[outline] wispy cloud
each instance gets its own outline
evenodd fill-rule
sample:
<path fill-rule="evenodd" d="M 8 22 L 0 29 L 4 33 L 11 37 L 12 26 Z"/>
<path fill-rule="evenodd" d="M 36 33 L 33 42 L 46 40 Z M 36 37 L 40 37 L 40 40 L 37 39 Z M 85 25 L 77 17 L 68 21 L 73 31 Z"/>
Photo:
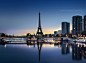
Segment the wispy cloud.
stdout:
<path fill-rule="evenodd" d="M 81 10 L 59 10 L 62 11 L 83 11 Z"/>

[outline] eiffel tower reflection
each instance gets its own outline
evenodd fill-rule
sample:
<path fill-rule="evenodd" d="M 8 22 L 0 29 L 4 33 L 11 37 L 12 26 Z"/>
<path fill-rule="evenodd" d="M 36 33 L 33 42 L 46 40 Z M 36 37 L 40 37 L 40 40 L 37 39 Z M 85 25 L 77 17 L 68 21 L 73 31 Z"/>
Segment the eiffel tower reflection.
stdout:
<path fill-rule="evenodd" d="M 42 45 L 43 44 L 38 42 L 37 44 L 39 53 L 39 62 L 40 60 L 40 56 Z"/>
<path fill-rule="evenodd" d="M 40 60 L 41 49 L 43 44 L 38 42 L 37 43 L 38 50 L 39 56 L 39 62 Z M 28 47 L 30 45 L 34 45 L 35 48 L 35 42 L 33 43 L 32 44 L 30 40 L 29 42 L 27 42 Z"/>

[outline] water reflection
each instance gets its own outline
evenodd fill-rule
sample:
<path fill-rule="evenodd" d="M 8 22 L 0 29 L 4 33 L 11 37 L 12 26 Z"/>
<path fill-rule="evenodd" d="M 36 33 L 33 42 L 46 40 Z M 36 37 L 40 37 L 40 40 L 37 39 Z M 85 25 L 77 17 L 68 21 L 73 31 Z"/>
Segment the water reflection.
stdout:
<path fill-rule="evenodd" d="M 6 49 L 6 44 L 4 45 L 5 47 Z"/>
<path fill-rule="evenodd" d="M 45 44 L 46 43 L 37 42 L 37 45 L 39 57 L 39 62 L 40 60 L 41 53 L 42 45 L 44 46 L 45 48 L 45 45 L 42 44 Z M 35 47 L 36 44 L 35 41 L 31 42 L 30 41 L 28 42 L 27 43 L 28 46 L 33 45 Z M 50 46 L 54 45 L 52 46 L 62 47 L 60 46 L 63 44 L 53 44 L 55 45 L 51 44 L 50 42 Z M 48 44 L 47 46 L 49 46 Z"/>
<path fill-rule="evenodd" d="M 83 44 L 83 46 L 75 44 L 73 44 L 72 47 L 72 59 L 75 60 L 81 60 L 86 58 L 86 46 L 85 48 Z"/>
<path fill-rule="evenodd" d="M 39 62 L 40 60 L 40 56 L 42 45 L 43 44 L 38 42 L 37 44 L 39 53 Z"/>
<path fill-rule="evenodd" d="M 70 53 L 70 48 L 69 44 L 65 43 L 66 44 L 62 44 L 62 54 L 66 54 Z"/>
<path fill-rule="evenodd" d="M 54 43 L 54 47 L 56 47 L 60 48 L 62 46 L 62 42 L 60 45 L 60 43 L 58 44 Z"/>
<path fill-rule="evenodd" d="M 71 51 L 69 50 L 72 49 L 72 57 L 71 55 L 72 60 L 79 60 L 86 59 L 86 47 L 83 46 L 85 45 L 81 45 L 73 44 L 71 45 L 66 42 L 65 44 L 64 42 L 60 44 L 54 44 L 56 43 L 53 44 L 55 48 L 56 47 L 60 47 L 61 49 L 61 54 L 63 55 L 64 54 L 65 55 L 70 54 Z M 46 46 L 42 44 L 47 44 L 46 43 L 36 42 L 38 43 L 32 42 L 34 43 L 28 42 L 27 41 L 27 45 L 30 45 L 28 46 L 33 45 L 34 48 L 36 44 L 37 46 L 39 57 L 38 55 L 39 58 L 39 62 L 40 60 L 41 53 L 42 45 L 43 45 L 45 48 Z M 48 45 L 49 47 L 49 44 Z M 50 44 L 50 46 L 51 46 L 51 45 Z M 71 47 L 72 47 L 72 48 L 71 49 Z"/>
<path fill-rule="evenodd" d="M 35 48 L 35 41 L 31 42 L 32 41 L 28 41 L 27 43 L 28 47 L 30 45 L 34 45 Z"/>
<path fill-rule="evenodd" d="M 37 44 L 39 55 L 39 62 L 40 60 L 40 56 L 42 45 L 42 43 L 37 42 Z M 27 44 L 30 48 L 30 45 L 33 45 L 35 48 L 35 41 L 31 42 L 29 42 L 31 41 L 27 42 Z"/>
<path fill-rule="evenodd" d="M 86 59 L 86 47 L 82 48 L 82 58 L 85 59 Z"/>

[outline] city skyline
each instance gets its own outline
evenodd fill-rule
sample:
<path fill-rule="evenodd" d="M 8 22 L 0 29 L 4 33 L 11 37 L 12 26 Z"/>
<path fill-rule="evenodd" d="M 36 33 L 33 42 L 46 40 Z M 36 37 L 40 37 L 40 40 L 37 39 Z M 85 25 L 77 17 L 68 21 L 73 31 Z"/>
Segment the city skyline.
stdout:
<path fill-rule="evenodd" d="M 0 3 L 1 4 L 0 9 L 1 7 L 0 14 L 0 23 L 1 21 L 0 26 L 0 33 L 3 32 L 8 34 L 21 35 L 26 35 L 27 33 L 36 34 L 38 25 L 39 16 L 38 14 L 40 10 L 41 16 L 41 26 L 44 34 L 48 34 L 52 33 L 53 35 L 54 31 L 60 30 L 61 28 L 61 22 L 67 21 L 65 22 L 70 22 L 70 30 L 72 30 L 72 16 L 78 15 L 82 16 L 82 20 L 86 12 L 86 4 L 85 6 L 86 0 L 64 0 L 66 1 L 62 0 L 53 0 L 55 1 L 51 0 L 20 0 L 22 1 L 18 0 L 1 0 Z"/>

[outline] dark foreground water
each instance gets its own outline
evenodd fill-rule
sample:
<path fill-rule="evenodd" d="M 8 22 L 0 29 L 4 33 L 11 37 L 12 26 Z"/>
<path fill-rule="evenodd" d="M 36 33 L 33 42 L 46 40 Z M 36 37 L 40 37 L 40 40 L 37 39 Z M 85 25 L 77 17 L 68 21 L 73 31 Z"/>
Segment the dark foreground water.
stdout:
<path fill-rule="evenodd" d="M 53 44 L 37 44 L 33 45 L 21 44 L 8 44 L 4 45 L 0 45 L 0 63 L 86 63 L 86 49 L 84 46 L 83 49 L 80 45 L 80 47 L 76 45 L 61 44 L 57 45 Z"/>

